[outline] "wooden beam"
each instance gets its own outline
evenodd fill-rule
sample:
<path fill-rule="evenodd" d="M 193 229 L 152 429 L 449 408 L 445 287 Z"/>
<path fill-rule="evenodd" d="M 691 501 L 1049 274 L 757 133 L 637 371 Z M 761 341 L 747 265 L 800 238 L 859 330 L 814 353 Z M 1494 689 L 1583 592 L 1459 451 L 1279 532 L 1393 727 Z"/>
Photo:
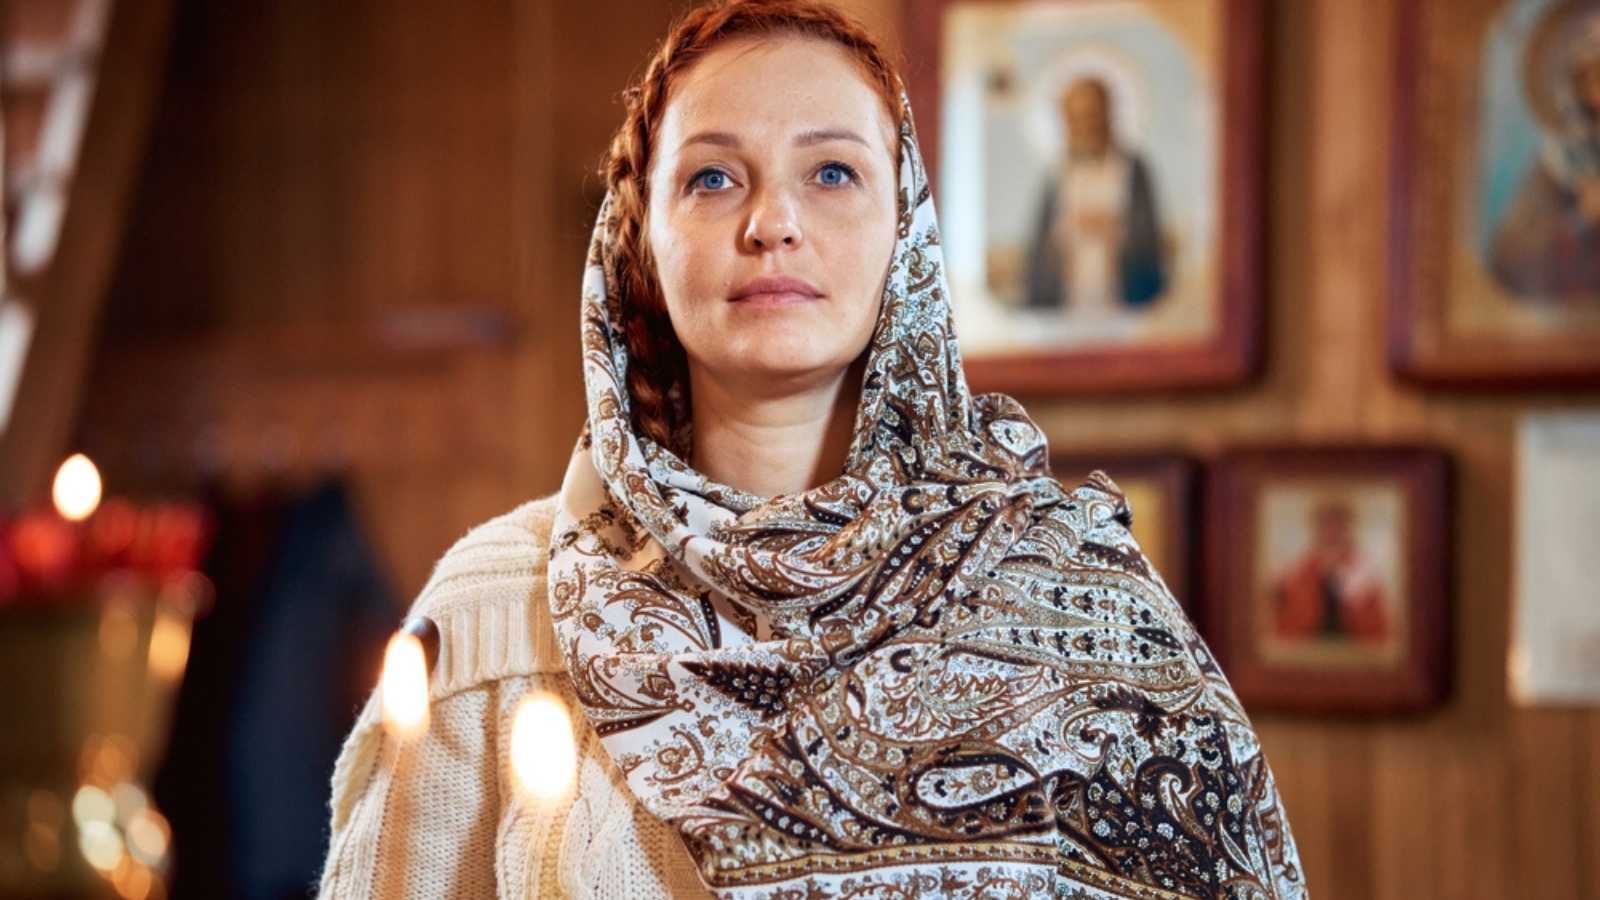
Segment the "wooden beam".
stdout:
<path fill-rule="evenodd" d="M 68 451 L 106 292 L 115 268 L 163 78 L 173 7 L 171 0 L 116 2 L 98 69 L 89 122 L 68 196 L 67 212 L 56 253 L 46 269 L 16 284 L 16 293 L 26 297 L 39 316 L 10 423 L 0 438 L 0 508 L 15 508 L 44 498 L 53 465 Z"/>

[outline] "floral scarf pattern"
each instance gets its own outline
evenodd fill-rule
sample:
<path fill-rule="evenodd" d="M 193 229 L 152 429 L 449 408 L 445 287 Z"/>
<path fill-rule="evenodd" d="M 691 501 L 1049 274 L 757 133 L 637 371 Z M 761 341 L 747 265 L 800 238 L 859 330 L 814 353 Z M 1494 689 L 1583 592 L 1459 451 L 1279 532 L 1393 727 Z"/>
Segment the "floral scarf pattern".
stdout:
<path fill-rule="evenodd" d="M 903 90 L 896 240 L 843 474 L 805 492 L 765 499 L 711 481 L 631 426 L 619 298 L 609 285 L 610 198 L 600 207 L 583 282 L 581 330 L 588 421 L 566 476 L 551 545 L 549 603 L 562 653 L 584 711 L 643 806 L 678 829 L 708 886 L 721 897 L 1176 897 L 1297 898 L 1306 895 L 1296 849 L 1270 772 L 1247 717 L 1200 638 L 1130 535 L 1131 512 L 1116 485 L 1099 471 L 1070 492 L 1049 474 L 1045 436 L 1011 397 L 969 394 L 955 341 L 932 198 Z"/>

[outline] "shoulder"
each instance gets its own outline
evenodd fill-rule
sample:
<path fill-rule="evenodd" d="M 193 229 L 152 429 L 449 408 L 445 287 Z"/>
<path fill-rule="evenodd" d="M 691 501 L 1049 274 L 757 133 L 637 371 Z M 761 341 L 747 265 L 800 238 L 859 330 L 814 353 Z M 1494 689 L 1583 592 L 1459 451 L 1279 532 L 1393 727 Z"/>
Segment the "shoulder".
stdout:
<path fill-rule="evenodd" d="M 1100 526 L 1113 522 L 1125 529 L 1132 529 L 1133 512 L 1122 489 L 1104 470 L 1094 469 L 1083 480 L 1069 491 L 1071 497 L 1085 505 L 1088 523 L 1092 526 Z"/>
<path fill-rule="evenodd" d="M 472 527 L 440 557 L 412 609 L 413 614 L 444 612 L 460 602 L 477 603 L 485 599 L 485 588 L 497 583 L 543 577 L 546 561 L 545 554 L 556 505 L 556 495 L 529 501 Z"/>
<path fill-rule="evenodd" d="M 439 635 L 438 655 L 430 679 L 430 697 L 435 700 L 499 678 L 564 670 L 556 648 L 545 596 L 549 538 L 556 507 L 556 495 L 530 500 L 473 527 L 443 554 L 407 614 L 431 619 Z"/>

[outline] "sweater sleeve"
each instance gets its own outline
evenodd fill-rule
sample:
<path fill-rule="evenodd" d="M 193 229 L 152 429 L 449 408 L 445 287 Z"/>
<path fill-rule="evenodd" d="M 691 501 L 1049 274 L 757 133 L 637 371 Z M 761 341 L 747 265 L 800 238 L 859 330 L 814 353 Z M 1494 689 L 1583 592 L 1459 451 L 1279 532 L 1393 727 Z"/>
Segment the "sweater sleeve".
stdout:
<path fill-rule="evenodd" d="M 507 745 L 517 704 L 530 692 L 556 694 L 572 711 L 579 708 L 564 674 L 534 673 L 496 680 L 443 698 L 432 709 L 426 735 L 403 743 L 384 734 L 373 698 L 347 741 L 334 773 L 332 838 L 319 895 L 324 900 L 427 897 L 478 898 L 564 897 L 615 900 L 637 897 L 709 898 L 675 831 L 638 805 L 586 719 L 576 715 L 573 722 L 577 753 L 574 789 L 557 801 L 532 802 L 516 794 Z"/>
<path fill-rule="evenodd" d="M 424 735 L 401 742 L 386 735 L 374 690 L 341 751 L 332 779 L 331 833 L 319 896 L 325 900 L 358 900 L 420 897 L 483 898 L 564 897 L 609 900 L 646 896 L 707 897 L 694 865 L 675 830 L 638 806 L 578 703 L 558 651 L 545 603 L 544 560 L 554 502 L 549 498 L 531 502 L 474 529 L 444 556 L 410 612 L 434 620 L 442 639 L 430 681 L 430 723 Z M 555 694 L 571 712 L 577 755 L 572 791 L 555 800 L 532 801 L 516 788 L 509 752 L 512 724 L 522 699 L 534 692 Z"/>
<path fill-rule="evenodd" d="M 547 539 L 551 502 L 534 500 L 471 529 L 442 556 L 408 614 L 431 617 L 441 633 L 440 653 L 429 679 L 430 723 L 424 735 L 402 742 L 386 735 L 375 689 L 343 746 L 332 777 L 331 829 L 319 896 L 332 900 L 421 896 L 495 897 L 496 838 L 504 808 L 502 714 L 505 676 L 560 667 L 540 615 L 544 606 L 543 547 Z"/>
<path fill-rule="evenodd" d="M 379 720 L 375 693 L 341 751 L 334 778 L 332 833 L 319 896 L 326 899 L 431 897 L 495 898 L 496 833 L 501 809 L 495 683 L 446 696 L 432 707 L 426 734 L 402 742 L 386 734 Z"/>

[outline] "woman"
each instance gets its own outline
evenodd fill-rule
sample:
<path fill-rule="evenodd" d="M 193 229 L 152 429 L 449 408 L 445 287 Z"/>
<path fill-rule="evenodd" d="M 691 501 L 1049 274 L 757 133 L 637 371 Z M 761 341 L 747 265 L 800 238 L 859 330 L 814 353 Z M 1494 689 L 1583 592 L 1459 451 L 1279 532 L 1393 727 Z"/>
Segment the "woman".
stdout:
<path fill-rule="evenodd" d="M 605 169 L 610 190 L 598 216 L 583 286 L 582 341 L 589 418 L 560 492 L 479 527 L 445 556 L 416 605 L 442 633 L 428 736 L 410 745 L 386 744 L 370 703 L 337 768 L 324 896 L 503 895 L 802 897 L 863 896 L 1301 897 L 1294 844 L 1248 721 L 1198 638 L 1129 535 L 1127 504 L 1104 475 L 1068 493 L 1046 472 L 1044 439 L 1014 400 L 967 393 L 951 326 L 932 203 L 900 81 L 870 38 L 832 9 L 795 0 L 762 0 L 694 9 L 672 30 L 636 89 Z M 566 802 L 541 805 L 512 789 L 505 739 L 517 699 L 535 688 L 559 691 L 576 714 L 578 785 Z"/>

